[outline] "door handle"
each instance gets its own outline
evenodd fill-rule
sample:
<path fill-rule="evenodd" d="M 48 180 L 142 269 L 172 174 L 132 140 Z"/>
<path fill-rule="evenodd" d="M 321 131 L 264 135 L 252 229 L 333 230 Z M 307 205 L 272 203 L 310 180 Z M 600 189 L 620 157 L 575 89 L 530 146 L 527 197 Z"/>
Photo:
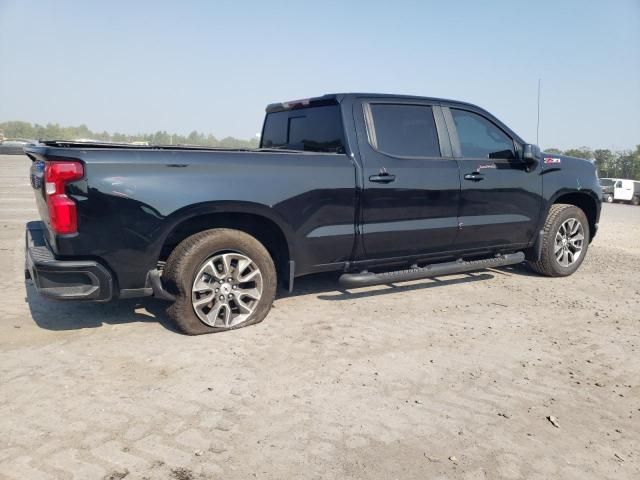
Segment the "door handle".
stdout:
<path fill-rule="evenodd" d="M 369 180 L 370 182 L 381 183 L 390 183 L 394 181 L 395 181 L 396 176 L 391 174 L 385 173 L 379 173 L 381 174 L 369 176 Z"/>
<path fill-rule="evenodd" d="M 464 177 L 465 180 L 474 181 L 476 182 L 484 179 L 484 177 L 481 173 L 475 172 L 467 174 L 465 174 Z"/>

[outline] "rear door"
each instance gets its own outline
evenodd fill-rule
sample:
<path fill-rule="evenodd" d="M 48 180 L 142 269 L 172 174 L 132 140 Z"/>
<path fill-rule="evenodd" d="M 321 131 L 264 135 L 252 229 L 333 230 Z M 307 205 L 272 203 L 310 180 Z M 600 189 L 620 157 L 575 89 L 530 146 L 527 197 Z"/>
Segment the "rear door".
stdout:
<path fill-rule="evenodd" d="M 449 129 L 453 151 L 460 168 L 461 186 L 459 218 L 460 231 L 456 239 L 456 248 L 462 250 L 481 249 L 502 246 L 524 246 L 534 238 L 535 230 L 542 207 L 542 177 L 540 173 L 541 165 L 531 166 L 520 159 L 521 147 L 514 138 L 490 118 L 481 112 L 451 106 L 442 108 Z"/>
<path fill-rule="evenodd" d="M 353 105 L 359 148 L 363 164 L 364 188 L 362 194 L 362 209 L 361 230 L 366 259 L 376 259 L 411 256 L 443 251 L 452 248 L 458 227 L 457 214 L 460 186 L 458 167 L 451 155 L 451 149 L 440 106 L 426 101 L 407 101 L 380 99 L 360 100 Z"/>

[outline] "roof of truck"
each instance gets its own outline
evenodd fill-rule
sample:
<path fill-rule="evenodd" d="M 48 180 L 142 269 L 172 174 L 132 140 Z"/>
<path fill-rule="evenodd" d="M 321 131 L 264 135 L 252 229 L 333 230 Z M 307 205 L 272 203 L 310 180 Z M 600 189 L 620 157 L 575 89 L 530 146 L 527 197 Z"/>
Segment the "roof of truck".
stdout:
<path fill-rule="evenodd" d="M 352 100 L 356 98 L 392 99 L 393 100 L 426 101 L 434 103 L 441 103 L 449 105 L 468 108 L 477 112 L 481 112 L 495 122 L 504 130 L 509 133 L 521 143 L 526 143 L 522 138 L 508 126 L 488 111 L 483 108 L 468 102 L 434 97 L 429 97 L 410 95 L 376 93 L 336 93 L 326 94 L 321 96 L 270 104 L 266 108 L 266 113 L 271 113 L 297 109 L 313 106 L 336 105 L 348 100 Z"/>
<path fill-rule="evenodd" d="M 478 106 L 465 102 L 454 100 L 441 98 L 398 94 L 372 93 L 360 93 L 353 92 L 349 93 L 331 93 L 320 96 L 268 104 L 265 111 L 268 113 L 311 106 L 317 106 L 337 104 L 348 98 L 356 98 L 360 97 L 373 98 L 381 98 L 407 100 L 424 100 L 434 102 L 443 102 L 480 108 Z"/>

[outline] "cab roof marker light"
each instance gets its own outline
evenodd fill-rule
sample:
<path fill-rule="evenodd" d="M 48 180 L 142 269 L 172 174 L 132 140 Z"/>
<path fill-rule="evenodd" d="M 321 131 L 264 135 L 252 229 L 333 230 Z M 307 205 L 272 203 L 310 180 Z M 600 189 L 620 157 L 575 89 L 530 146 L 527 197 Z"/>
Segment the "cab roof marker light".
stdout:
<path fill-rule="evenodd" d="M 283 101 L 282 106 L 287 109 L 292 108 L 303 106 L 309 106 L 311 101 L 310 97 L 305 99 L 296 100 L 284 102 Z"/>

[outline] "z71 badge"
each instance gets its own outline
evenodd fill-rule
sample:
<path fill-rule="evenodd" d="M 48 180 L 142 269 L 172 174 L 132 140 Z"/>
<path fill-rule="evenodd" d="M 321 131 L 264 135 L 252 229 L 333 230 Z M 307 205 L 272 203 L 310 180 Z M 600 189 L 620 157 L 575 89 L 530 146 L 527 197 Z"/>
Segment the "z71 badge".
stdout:
<path fill-rule="evenodd" d="M 544 157 L 543 162 L 544 160 L 544 164 L 560 164 L 561 162 L 561 158 L 553 157 Z"/>

